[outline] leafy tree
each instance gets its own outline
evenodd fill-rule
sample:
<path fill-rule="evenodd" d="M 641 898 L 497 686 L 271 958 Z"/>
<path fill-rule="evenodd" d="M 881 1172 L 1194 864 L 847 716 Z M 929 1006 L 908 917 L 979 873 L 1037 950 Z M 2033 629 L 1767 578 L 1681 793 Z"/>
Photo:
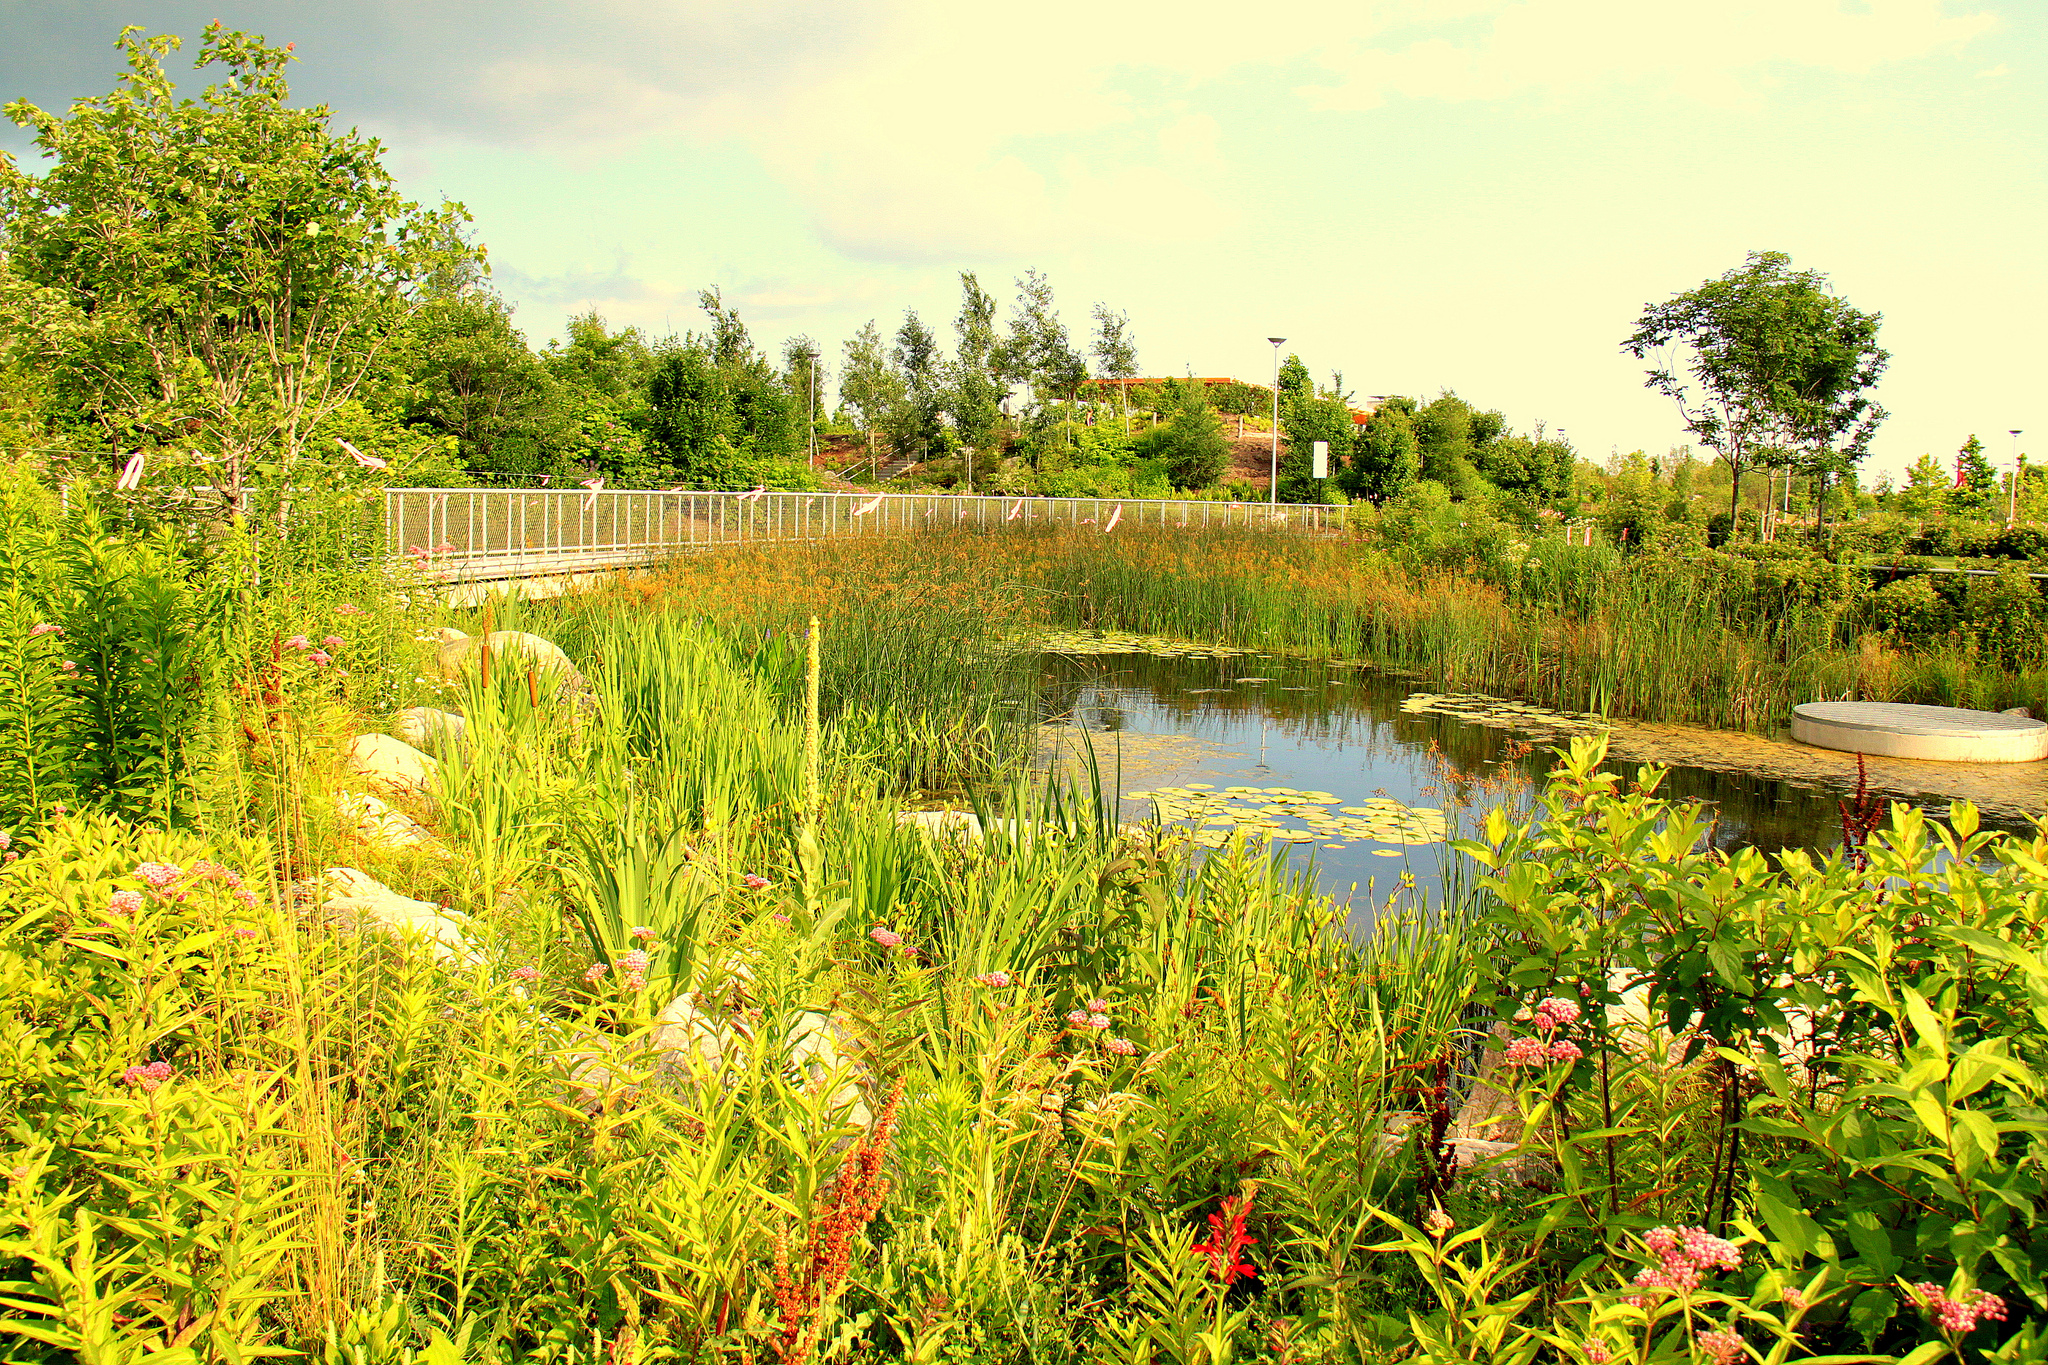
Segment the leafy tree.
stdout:
<path fill-rule="evenodd" d="M 556 384 L 558 422 L 556 467 L 585 469 L 620 483 L 651 483 L 669 472 L 645 438 L 649 424 L 648 391 L 657 361 L 641 330 L 629 326 L 613 333 L 604 319 L 593 311 L 568 318 L 565 341 L 551 341 L 540 357 Z"/>
<path fill-rule="evenodd" d="M 797 462 L 796 418 L 788 390 L 754 346 L 736 310 L 725 306 L 717 290 L 702 291 L 699 302 L 713 323 L 710 334 L 673 339 L 656 348 L 656 363 L 648 387 L 647 437 L 677 477 L 697 488 L 742 488 L 759 484 L 801 488 L 813 482 L 807 468 Z"/>
<path fill-rule="evenodd" d="M 1929 454 L 1923 453 L 1907 471 L 1905 485 L 1893 495 L 1893 503 L 1907 516 L 1924 517 L 1932 514 L 1941 506 L 1954 481 L 1951 472 Z"/>
<path fill-rule="evenodd" d="M 895 337 L 890 358 L 900 382 L 901 399 L 890 412 L 885 424 L 896 453 L 924 458 L 947 451 L 946 433 L 941 417 L 945 373 L 935 333 L 923 323 L 914 310 L 907 310 Z"/>
<path fill-rule="evenodd" d="M 1277 380 L 1280 404 L 1283 410 L 1290 401 L 1301 398 L 1312 398 L 1314 394 L 1312 377 L 1306 366 L 1297 355 L 1290 353 L 1279 368 Z"/>
<path fill-rule="evenodd" d="M 783 374 L 794 408 L 802 414 L 800 425 L 807 458 L 814 452 L 820 402 L 824 401 L 826 378 L 822 369 L 820 348 L 807 334 L 801 334 L 786 341 L 783 350 Z"/>
<path fill-rule="evenodd" d="M 1130 335 L 1128 315 L 1109 309 L 1107 304 L 1098 301 L 1093 310 L 1095 330 L 1092 348 L 1099 377 L 1119 381 L 1120 412 L 1128 421 L 1128 381 L 1136 378 L 1139 372 L 1134 338 Z"/>
<path fill-rule="evenodd" d="M 970 271 L 961 273 L 962 306 L 954 324 L 956 340 L 955 357 L 946 388 L 945 408 L 960 439 L 976 456 L 994 456 L 1000 438 L 1001 404 L 1006 390 L 1001 371 L 1000 341 L 995 330 L 996 303 Z"/>
<path fill-rule="evenodd" d="M 1145 432 L 1136 442 L 1135 453 L 1142 459 L 1160 461 L 1173 485 L 1186 490 L 1214 486 L 1228 465 L 1229 443 L 1216 416 L 1210 408 L 1204 384 L 1192 379 L 1171 382 L 1169 401 L 1173 410 L 1169 422 Z"/>
<path fill-rule="evenodd" d="M 1323 492 L 1313 477 L 1313 443 L 1318 440 L 1329 442 L 1330 477 L 1342 488 L 1345 470 L 1350 460 L 1360 427 L 1352 421 L 1349 405 L 1334 394 L 1342 389 L 1339 379 L 1339 389 L 1322 396 L 1297 396 L 1283 404 L 1281 415 L 1282 452 L 1278 497 L 1280 501 L 1303 502 L 1320 500 Z"/>
<path fill-rule="evenodd" d="M 1792 272 L 1788 255 L 1754 251 L 1742 267 L 1645 310 L 1622 349 L 1639 359 L 1657 357 L 1645 384 L 1673 398 L 1689 431 L 1731 468 L 1730 517 L 1736 515 L 1742 469 L 1768 449 L 1801 451 L 1810 463 L 1832 470 L 1861 456 L 1882 412 L 1862 395 L 1880 376 L 1887 356 L 1874 345 L 1879 316 L 1861 314 L 1830 294 L 1825 277 L 1814 271 Z M 1681 377 L 1673 355 L 1683 348 L 1691 353 Z"/>
<path fill-rule="evenodd" d="M 464 468 L 476 471 L 549 471 L 564 444 L 558 388 L 546 365 L 528 346 L 502 301 L 481 286 L 471 286 L 434 298 L 408 323 L 405 353 L 413 373 L 401 414 L 406 422 L 454 438 Z"/>
<path fill-rule="evenodd" d="M 1544 437 L 1540 432 L 1534 436 L 1505 433 L 1486 443 L 1477 454 L 1478 473 L 1493 485 L 1535 504 L 1555 504 L 1567 498 L 1572 487 L 1573 453 L 1564 442 Z M 1495 414 L 1475 414 L 1475 419 L 1486 417 Z"/>
<path fill-rule="evenodd" d="M 1071 403 L 1088 376 L 1086 362 L 1073 345 L 1066 327 L 1057 314 L 1050 282 L 1037 270 L 1027 270 L 1026 275 L 1015 282 L 1018 292 L 1003 353 L 1006 377 L 1030 386 L 1036 396 L 1040 392 L 1066 397 Z"/>
<path fill-rule="evenodd" d="M 646 387 L 654 367 L 654 357 L 643 332 L 633 326 L 611 333 L 605 319 L 594 311 L 570 317 L 566 323 L 567 341 L 551 341 L 542 356 L 552 375 L 563 387 L 601 398 L 629 413 L 644 404 Z"/>
<path fill-rule="evenodd" d="M 18 358 L 47 368 L 63 401 L 118 443 L 176 441 L 212 449 L 223 463 L 225 489 L 236 506 L 253 471 L 287 479 L 324 421 L 345 406 L 381 364 L 403 321 L 426 304 L 429 284 L 477 256 L 458 233 L 467 216 L 457 204 L 426 211 L 398 195 L 375 140 L 332 131 L 326 107 L 291 108 L 284 72 L 291 51 L 215 23 L 206 27 L 196 67 L 222 66 L 227 77 L 181 101 L 163 63 L 181 40 L 126 27 L 118 40 L 129 67 L 115 93 L 79 100 L 65 118 L 20 101 L 6 107 L 50 163 L 34 177 L 0 153 L 0 215 L 5 235 L 0 308 L 11 320 L 6 341 Z"/>
<path fill-rule="evenodd" d="M 1218 412 L 1241 416 L 1264 414 L 1272 409 L 1272 392 L 1267 387 L 1236 382 L 1215 386 L 1209 397 Z"/>
<path fill-rule="evenodd" d="M 1351 497 L 1379 502 L 1403 494 L 1421 478 L 1422 458 L 1415 428 L 1416 406 L 1411 399 L 1397 396 L 1388 398 L 1362 428 L 1355 439 L 1352 456 L 1339 477 L 1339 486 Z"/>
<path fill-rule="evenodd" d="M 1958 515 L 1982 517 L 1989 515 L 1995 507 L 1998 488 L 1997 476 L 1985 454 L 1983 444 L 1973 433 L 1958 451 L 1956 479 L 1946 498 L 1947 508 Z"/>
<path fill-rule="evenodd" d="M 904 397 L 901 378 L 892 367 L 881 334 L 872 319 L 854 337 L 845 343 L 839 391 L 842 402 L 852 408 L 871 448 L 876 430 Z"/>

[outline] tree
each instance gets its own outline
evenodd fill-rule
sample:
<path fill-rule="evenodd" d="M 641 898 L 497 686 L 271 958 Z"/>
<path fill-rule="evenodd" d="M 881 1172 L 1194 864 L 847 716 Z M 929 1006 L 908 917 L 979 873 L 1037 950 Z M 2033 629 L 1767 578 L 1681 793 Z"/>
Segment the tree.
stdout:
<path fill-rule="evenodd" d="M 332 132 L 327 108 L 291 108 L 284 72 L 292 54 L 215 22 L 206 28 L 196 66 L 227 71 L 196 100 L 180 100 L 162 62 L 181 40 L 126 27 L 118 42 L 130 68 L 113 94 L 81 99 L 66 118 L 17 101 L 5 112 L 34 135 L 50 167 L 33 177 L 0 153 L 0 217 L 6 235 L 0 306 L 11 317 L 10 349 L 51 371 L 65 397 L 116 443 L 175 441 L 210 447 L 223 462 L 225 490 L 236 509 L 252 471 L 287 479 L 323 421 L 344 407 L 379 366 L 404 320 L 425 305 L 429 283 L 482 256 L 460 239 L 461 206 L 425 211 L 399 196 L 373 139 Z"/>
<path fill-rule="evenodd" d="M 892 368 L 880 333 L 874 321 L 870 320 L 855 337 L 844 343 L 844 358 L 839 389 L 841 401 L 852 408 L 859 419 L 867 443 L 872 450 L 875 430 L 903 398 L 900 376 Z"/>
<path fill-rule="evenodd" d="M 1546 438 L 1541 434 L 1530 436 L 1508 433 L 1489 441 L 1480 449 L 1477 459 L 1477 473 L 1497 487 L 1536 504 L 1552 504 L 1564 500 L 1571 490 L 1573 453 L 1563 442 Z"/>
<path fill-rule="evenodd" d="M 1809 460 L 1830 467 L 1860 457 L 1882 412 L 1862 396 L 1882 372 L 1886 357 L 1873 340 L 1881 317 L 1861 314 L 1830 294 L 1825 277 L 1814 271 L 1792 272 L 1788 255 L 1754 251 L 1744 266 L 1645 310 L 1622 349 L 1639 359 L 1658 358 L 1645 383 L 1674 400 L 1689 431 L 1731 468 L 1730 518 L 1736 517 L 1742 468 L 1769 450 L 1802 451 Z M 1690 350 L 1684 377 L 1678 373 L 1674 352 Z"/>
<path fill-rule="evenodd" d="M 1352 458 L 1338 477 L 1340 487 L 1351 497 L 1380 502 L 1403 493 L 1420 478 L 1422 461 L 1415 430 L 1415 405 L 1412 399 L 1397 396 L 1387 399 L 1365 424 L 1355 440 Z"/>
<path fill-rule="evenodd" d="M 1019 291 L 1003 352 L 1006 377 L 1029 385 L 1034 390 L 1065 396 L 1071 403 L 1088 376 L 1086 362 L 1072 344 L 1065 324 L 1058 318 L 1050 282 L 1037 270 L 1027 270 L 1026 275 L 1015 282 Z"/>
<path fill-rule="evenodd" d="M 1093 310 L 1095 329 L 1092 350 L 1097 363 L 1097 377 L 1118 381 L 1121 414 L 1128 423 L 1128 381 L 1135 379 L 1139 372 L 1134 338 L 1130 335 L 1128 315 L 1110 309 L 1107 304 L 1098 301 Z"/>
<path fill-rule="evenodd" d="M 1321 396 L 1299 395 L 1284 403 L 1281 410 L 1282 454 L 1278 500 L 1296 502 L 1319 500 L 1322 492 L 1313 478 L 1313 443 L 1319 440 L 1328 442 L 1331 476 L 1342 487 L 1343 473 L 1350 459 L 1359 428 L 1352 420 L 1349 407 L 1335 391 Z"/>
<path fill-rule="evenodd" d="M 1313 382 L 1310 372 L 1297 355 L 1290 353 L 1279 369 L 1277 381 L 1281 406 L 1283 410 L 1288 402 L 1297 398 L 1313 397 Z"/>
<path fill-rule="evenodd" d="M 1994 508 L 1998 486 L 1997 476 L 1985 454 L 1981 442 L 1973 433 L 1958 451 L 1955 481 L 1946 498 L 1948 509 L 1955 514 L 1980 517 L 1989 515 Z"/>
<path fill-rule="evenodd" d="M 561 465 L 584 468 L 616 481 L 651 482 L 665 474 L 650 452 L 645 436 L 649 424 L 648 393 L 657 358 L 640 329 L 628 327 L 612 333 L 603 317 L 593 311 L 568 318 L 566 341 L 551 342 L 541 356 L 555 382 L 561 423 Z"/>
<path fill-rule="evenodd" d="M 807 334 L 801 334 L 785 342 L 783 353 L 785 382 L 794 404 L 804 415 L 802 426 L 807 457 L 815 458 L 818 406 L 825 389 L 825 377 L 822 372 L 820 347 Z"/>
<path fill-rule="evenodd" d="M 1905 515 L 1916 517 L 1927 517 L 1940 507 L 1946 494 L 1955 485 L 1951 472 L 1929 454 L 1924 453 L 1908 469 L 1904 486 L 1893 495 L 1894 502 Z"/>
<path fill-rule="evenodd" d="M 502 301 L 478 285 L 432 299 L 408 324 L 405 348 L 412 378 L 402 409 L 403 421 L 455 438 L 464 468 L 474 471 L 549 471 L 562 440 L 558 387 L 544 362 L 531 351 Z"/>
<path fill-rule="evenodd" d="M 613 334 L 604 318 L 594 311 L 570 317 L 566 322 L 567 342 L 551 341 L 542 356 L 558 383 L 584 394 L 598 396 L 617 406 L 622 411 L 631 411 L 644 404 L 646 386 L 654 367 L 654 357 L 641 330 L 630 326 Z"/>
<path fill-rule="evenodd" d="M 907 310 L 896 335 L 890 357 L 899 379 L 900 399 L 885 422 L 894 450 L 900 455 L 924 459 L 945 448 L 945 430 L 941 419 L 944 373 L 942 358 L 935 335 L 913 310 Z"/>
<path fill-rule="evenodd" d="M 699 303 L 712 321 L 711 333 L 668 340 L 656 348 L 656 362 L 648 387 L 648 441 L 666 458 L 673 473 L 694 487 L 743 488 L 755 484 L 801 487 L 812 481 L 808 470 L 793 462 L 797 449 L 795 411 L 788 391 L 753 344 L 736 310 L 725 306 L 717 289 L 700 292 Z"/>
<path fill-rule="evenodd" d="M 946 389 L 946 409 L 961 440 L 974 453 L 986 452 L 997 443 L 1005 385 L 1001 373 L 1000 342 L 995 330 L 996 303 L 971 272 L 961 272 L 961 309 L 954 323 L 956 339 L 955 356 Z"/>
<path fill-rule="evenodd" d="M 1173 415 L 1166 424 L 1148 431 L 1136 442 L 1135 453 L 1141 458 L 1162 460 L 1172 484 L 1185 490 L 1213 486 L 1228 465 L 1229 443 L 1208 402 L 1205 387 L 1195 379 L 1171 382 L 1169 400 Z"/>

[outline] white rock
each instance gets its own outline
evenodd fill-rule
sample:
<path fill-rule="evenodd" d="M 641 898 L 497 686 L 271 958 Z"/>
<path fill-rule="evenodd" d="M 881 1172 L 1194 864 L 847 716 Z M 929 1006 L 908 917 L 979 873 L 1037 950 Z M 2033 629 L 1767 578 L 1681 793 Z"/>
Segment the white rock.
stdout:
<path fill-rule="evenodd" d="M 439 756 L 460 749 L 464 741 L 467 720 L 461 715 L 426 707 L 413 707 L 400 711 L 392 727 L 394 736 L 414 748 Z"/>
<path fill-rule="evenodd" d="M 494 669 L 503 660 L 515 660 L 522 671 L 531 665 L 543 674 L 558 673 L 565 683 L 581 688 L 584 681 L 567 656 L 550 641 L 530 633 L 497 631 L 479 639 L 445 628 L 435 634 L 441 641 L 437 654 L 437 666 L 444 679 L 457 682 L 467 670 L 477 667 L 487 647 Z"/>
<path fill-rule="evenodd" d="M 749 1049 L 763 1040 L 758 1024 L 719 1010 L 701 1009 L 697 992 L 685 992 L 670 1003 L 658 1017 L 650 1039 L 659 1065 L 687 1071 L 700 1081 L 714 1079 L 729 1085 L 731 1076 L 749 1064 Z M 845 1030 L 844 1021 L 820 1011 L 804 1011 L 793 1017 L 780 1039 L 771 1034 L 766 1039 L 781 1046 L 785 1067 L 802 1075 L 811 1086 L 830 1094 L 829 1104 L 850 1123 L 862 1127 L 872 1120 L 859 1083 L 861 1068 L 844 1050 Z"/>
<path fill-rule="evenodd" d="M 395 737 L 378 734 L 363 734 L 352 739 L 344 755 L 346 766 L 374 790 L 389 796 L 430 798 L 434 790 L 438 765 L 434 759 Z"/>
<path fill-rule="evenodd" d="M 331 868 L 309 887 L 323 911 L 349 930 L 382 932 L 424 945 L 437 959 L 472 961 L 477 957 L 459 917 L 436 904 L 407 898 L 355 868 Z"/>
<path fill-rule="evenodd" d="M 345 792 L 337 795 L 336 810 L 344 824 L 363 842 L 380 851 L 391 852 L 409 848 L 423 848 L 437 852 L 446 852 L 432 833 L 408 816 L 372 794 Z"/>

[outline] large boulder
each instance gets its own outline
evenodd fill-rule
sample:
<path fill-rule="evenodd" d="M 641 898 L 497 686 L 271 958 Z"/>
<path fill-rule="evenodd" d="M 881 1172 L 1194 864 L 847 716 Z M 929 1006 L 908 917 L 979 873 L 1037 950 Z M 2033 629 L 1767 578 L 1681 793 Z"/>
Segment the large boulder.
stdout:
<path fill-rule="evenodd" d="M 788 1019 L 779 1031 L 733 1011 L 738 998 L 727 991 L 690 992 L 677 996 L 658 1016 L 640 1065 L 658 1076 L 728 1086 L 749 1066 L 751 1048 L 765 1044 L 777 1048 L 786 1071 L 828 1096 L 828 1107 L 850 1126 L 865 1127 L 873 1120 L 860 1082 L 866 1071 L 850 1054 L 850 1035 L 843 1018 L 818 1011 L 803 1011 Z M 620 1080 L 606 1060 L 585 1054 L 569 1059 L 571 1079 L 577 1098 L 587 1108 L 597 1107 Z"/>
<path fill-rule="evenodd" d="M 344 753 L 345 766 L 374 791 L 383 795 L 404 798 L 431 799 L 437 781 L 438 765 L 435 759 L 393 736 L 378 734 L 363 734 L 352 739 Z"/>
<path fill-rule="evenodd" d="M 392 727 L 394 736 L 409 745 L 440 758 L 461 750 L 465 739 L 466 719 L 461 715 L 426 707 L 413 707 L 400 711 Z"/>
<path fill-rule="evenodd" d="M 329 868 L 319 879 L 296 886 L 301 898 L 338 927 L 355 932 L 378 932 L 423 945 L 438 959 L 472 961 L 477 957 L 461 919 L 443 906 L 406 897 L 355 868 Z"/>
<path fill-rule="evenodd" d="M 395 852 L 416 847 L 443 856 L 448 856 L 445 848 L 433 834 L 408 815 L 369 793 L 343 792 L 336 796 L 336 811 L 345 829 L 371 848 L 381 852 Z"/>
<path fill-rule="evenodd" d="M 521 672 L 531 667 L 543 675 L 554 675 L 565 685 L 581 691 L 585 682 L 565 653 L 543 637 L 524 632 L 494 631 L 482 637 L 473 637 L 445 626 L 434 633 L 439 643 L 436 653 L 436 666 L 443 679 L 453 682 L 459 681 L 470 671 L 480 666 L 487 653 L 494 669 L 511 660 Z"/>

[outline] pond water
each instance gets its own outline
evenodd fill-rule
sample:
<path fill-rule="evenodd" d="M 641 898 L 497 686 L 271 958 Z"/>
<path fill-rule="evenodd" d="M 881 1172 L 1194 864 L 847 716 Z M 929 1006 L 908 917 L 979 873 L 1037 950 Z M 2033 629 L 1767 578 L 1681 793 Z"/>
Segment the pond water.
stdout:
<path fill-rule="evenodd" d="M 1383 900 L 1407 873 L 1424 892 L 1440 890 L 1447 852 L 1438 839 L 1474 829 L 1491 807 L 1525 803 L 1572 734 L 1608 730 L 1611 768 L 1628 775 L 1646 761 L 1669 767 L 1659 793 L 1676 800 L 1709 803 L 1718 846 L 1829 851 L 1841 843 L 1840 799 L 1855 792 L 1856 758 L 1778 740 L 1685 727 L 1604 722 L 1479 698 L 1444 696 L 1446 689 L 1356 664 L 1213 650 L 1124 637 L 1067 636 L 1041 657 L 1041 716 L 1046 752 L 1075 767 L 1084 734 L 1108 785 L 1122 791 L 1121 818 L 1143 820 L 1155 809 L 1214 843 L 1245 826 L 1264 827 L 1300 864 L 1312 862 L 1321 887 L 1360 908 Z M 2048 805 L 2048 765 L 1952 765 L 1882 761 L 1867 765 L 1871 790 L 1945 814 L 1952 796 L 1975 800 L 1987 826 L 2020 829 Z"/>

